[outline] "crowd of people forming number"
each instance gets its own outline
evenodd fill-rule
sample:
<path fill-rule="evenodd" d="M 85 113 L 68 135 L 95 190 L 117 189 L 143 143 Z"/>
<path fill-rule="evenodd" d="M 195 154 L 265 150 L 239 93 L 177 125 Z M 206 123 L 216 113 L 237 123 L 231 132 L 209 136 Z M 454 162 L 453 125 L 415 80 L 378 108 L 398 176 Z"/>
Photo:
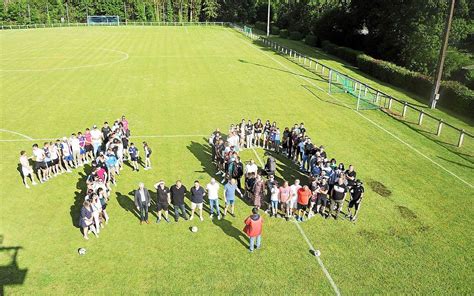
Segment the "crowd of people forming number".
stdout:
<path fill-rule="evenodd" d="M 327 219 L 334 213 L 333 217 L 337 220 L 344 204 L 348 192 L 349 196 L 346 216 L 352 221 L 356 220 L 364 193 L 363 183 L 356 178 L 357 174 L 352 164 L 346 168 L 344 162 L 337 163 L 336 158 L 329 159 L 323 145 L 316 146 L 307 134 L 304 124 L 295 124 L 292 128 L 287 127 L 281 132 L 276 122 L 270 123 L 269 119 L 264 123 L 259 119 L 254 123 L 250 120 L 242 119 L 240 124 L 231 124 L 225 136 L 218 128 L 212 134 L 208 141 L 212 148 L 212 158 L 217 167 L 217 175 L 223 175 L 222 183 L 229 182 L 236 182 L 238 188 L 244 193 L 244 197 L 258 209 L 264 209 L 266 213 L 274 217 L 284 217 L 287 221 L 294 218 L 298 221 L 303 221 L 319 214 Z M 275 176 L 276 168 L 276 160 L 272 155 L 267 158 L 264 168 L 260 170 L 253 159 L 244 165 L 240 159 L 239 153 L 242 149 L 260 147 L 278 154 L 282 154 L 298 166 L 302 173 L 308 176 L 307 184 L 296 178 L 290 186 L 290 180 L 281 180 L 279 183 Z M 244 176 L 244 187 L 240 182 Z"/>
<path fill-rule="evenodd" d="M 217 128 L 209 138 L 212 154 L 212 160 L 217 166 L 217 175 L 221 175 L 224 186 L 224 214 L 220 212 L 219 201 L 220 184 L 213 177 L 205 188 L 196 180 L 190 190 L 191 208 L 190 221 L 197 214 L 202 222 L 203 201 L 206 194 L 209 201 L 210 219 L 225 217 L 228 213 L 233 217 L 236 192 L 253 205 L 256 211 L 263 210 L 272 217 L 283 217 L 288 221 L 293 218 L 300 222 L 319 214 L 327 219 L 332 216 L 337 220 L 349 192 L 349 197 L 346 216 L 352 221 L 356 220 L 364 193 L 363 183 L 356 178 L 357 174 L 352 164 L 346 169 L 344 163 L 337 163 L 335 158 L 329 159 L 323 146 L 316 146 L 309 137 L 303 123 L 286 128 L 281 132 L 276 123 L 268 120 L 264 123 L 259 119 L 255 122 L 243 120 L 238 124 L 231 124 L 226 136 Z M 25 151 L 20 151 L 20 162 L 24 185 L 28 188 L 28 177 L 35 186 L 34 175 L 41 184 L 61 174 L 90 163 L 91 170 L 86 179 L 87 191 L 81 208 L 79 224 L 86 240 L 91 231 L 96 237 L 109 219 L 106 209 L 112 188 L 111 184 L 115 185 L 125 162 L 135 171 L 139 171 L 139 149 L 129 141 L 130 133 L 128 120 L 123 116 L 110 126 L 106 121 L 100 130 L 95 124 L 92 129 L 86 128 L 84 133 L 78 132 L 52 142 L 44 142 L 43 148 L 33 144 L 33 157 L 28 157 Z M 308 176 L 307 184 L 296 178 L 290 186 L 289 180 L 276 180 L 276 160 L 270 153 L 263 168 L 259 169 L 254 160 L 250 160 L 245 165 L 240 161 L 239 151 L 260 147 L 277 154 L 285 156 L 298 166 L 302 173 Z M 169 189 L 162 180 L 153 186 L 157 192 L 156 202 L 158 215 L 157 224 L 163 219 L 169 223 L 168 207 L 173 204 L 174 218 L 177 223 L 180 216 L 188 220 L 184 200 L 187 189 L 179 180 Z M 140 214 L 140 224 L 149 223 L 148 214 L 151 196 L 141 182 L 135 193 L 135 205 Z M 150 156 L 153 150 L 143 141 L 144 159 L 143 165 L 145 170 L 151 169 Z M 32 158 L 33 167 L 29 164 Z"/>
<path fill-rule="evenodd" d="M 130 130 L 128 121 L 124 115 L 120 119 L 116 119 L 111 127 L 106 121 L 100 129 L 94 124 L 92 129 L 88 128 L 83 132 L 72 133 L 70 137 L 45 142 L 41 148 L 37 143 L 32 145 L 32 156 L 28 156 L 25 150 L 21 151 L 19 160 L 21 168 L 21 173 L 25 187 L 29 189 L 28 178 L 32 185 L 46 182 L 63 173 L 70 173 L 74 170 L 90 163 L 91 172 L 86 179 L 87 191 L 81 209 L 79 224 L 83 231 L 84 238 L 88 240 L 88 233 L 92 232 L 97 236 L 109 219 L 106 209 L 112 187 L 111 184 L 116 185 L 117 179 L 124 167 L 124 162 L 128 162 L 134 171 L 139 171 L 140 165 L 138 161 L 142 162 L 145 170 L 151 169 L 151 163 L 150 156 L 152 151 L 147 142 L 143 142 L 144 162 L 140 156 L 139 148 L 130 140 Z M 31 159 L 33 165 L 29 164 Z"/>

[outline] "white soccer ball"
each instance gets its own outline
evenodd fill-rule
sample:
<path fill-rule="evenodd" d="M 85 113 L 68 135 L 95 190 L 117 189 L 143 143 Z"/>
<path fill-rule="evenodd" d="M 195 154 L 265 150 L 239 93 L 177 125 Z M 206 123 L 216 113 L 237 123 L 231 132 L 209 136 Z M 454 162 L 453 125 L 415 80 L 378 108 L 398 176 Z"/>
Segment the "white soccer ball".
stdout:
<path fill-rule="evenodd" d="M 320 250 L 315 250 L 314 252 L 314 256 L 315 256 L 319 257 L 321 254 Z"/>
<path fill-rule="evenodd" d="M 79 255 L 85 255 L 86 253 L 86 249 L 82 248 L 79 248 L 78 251 Z"/>
<path fill-rule="evenodd" d="M 194 234 L 195 233 L 198 231 L 198 227 L 196 226 L 192 226 L 191 230 Z"/>

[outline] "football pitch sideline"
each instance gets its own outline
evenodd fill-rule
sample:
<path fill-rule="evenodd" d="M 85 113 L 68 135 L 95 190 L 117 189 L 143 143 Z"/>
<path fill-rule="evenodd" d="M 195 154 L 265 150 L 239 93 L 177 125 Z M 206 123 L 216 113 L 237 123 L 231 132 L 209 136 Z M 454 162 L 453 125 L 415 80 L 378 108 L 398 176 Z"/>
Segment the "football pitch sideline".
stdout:
<path fill-rule="evenodd" d="M 354 99 L 346 94 L 328 94 L 326 81 L 228 27 L 91 27 L 1 31 L 0 43 L 0 284 L 5 294 L 304 294 L 383 294 L 387 293 L 454 294 L 473 294 L 473 198 L 474 179 L 473 151 L 463 151 L 462 155 L 449 151 L 400 122 L 377 110 L 354 112 Z M 179 178 L 189 190 L 196 179 L 205 185 L 216 172 L 207 138 L 217 127 L 225 133 L 231 123 L 238 123 L 243 119 L 276 121 L 281 130 L 303 121 L 314 144 L 324 145 L 329 157 L 354 166 L 365 187 L 364 201 L 357 222 L 317 217 L 299 224 L 263 215 L 264 223 L 262 249 L 252 254 L 248 252 L 248 239 L 243 232 L 243 220 L 251 213 L 251 207 L 237 197 L 235 217 L 186 221 L 140 225 L 133 202 L 133 192 L 142 181 L 150 191 L 161 178 L 170 186 Z M 87 165 L 28 189 L 23 186 L 18 169 L 19 152 L 24 149 L 31 156 L 31 145 L 57 139 L 112 121 L 126 114 L 132 133 L 130 141 L 140 145 L 146 140 L 152 149 L 153 170 L 134 172 L 126 165 L 112 191 L 107 209 L 110 221 L 97 238 L 85 241 L 76 225 L 84 196 Z M 282 157 L 277 157 L 277 176 L 292 183 L 297 177 L 307 184 L 307 179 L 294 164 Z M 262 149 L 241 151 L 243 162 L 253 159 L 260 168 L 267 157 Z M 321 251 L 319 259 L 310 252 L 312 247 Z M 87 255 L 78 256 L 77 249 L 87 248 Z M 151 208 L 151 222 L 156 220 L 155 208 Z M 188 230 L 198 225 L 197 234 Z"/>

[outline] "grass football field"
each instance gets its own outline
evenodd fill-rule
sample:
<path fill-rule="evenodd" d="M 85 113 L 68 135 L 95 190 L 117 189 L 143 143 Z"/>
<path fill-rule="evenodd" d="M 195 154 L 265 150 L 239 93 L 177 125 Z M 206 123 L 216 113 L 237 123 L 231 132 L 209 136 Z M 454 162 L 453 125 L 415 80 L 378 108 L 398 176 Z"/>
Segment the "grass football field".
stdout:
<path fill-rule="evenodd" d="M 321 260 L 341 294 L 474 294 L 473 199 L 474 172 L 472 140 L 462 148 L 435 141 L 414 128 L 379 111 L 355 111 L 354 99 L 345 94 L 327 95 L 327 81 L 263 47 L 231 29 L 219 27 L 95 27 L 0 31 L 0 237 L 0 284 L 5 294 L 295 294 L 311 295 L 336 293 L 316 257 L 311 256 L 306 238 L 321 254 Z M 252 208 L 237 199 L 236 216 L 222 220 L 184 221 L 140 226 L 133 204 L 133 191 L 142 180 L 149 189 L 161 178 L 169 185 L 180 178 L 189 189 L 196 178 L 206 185 L 215 171 L 205 137 L 216 128 L 227 130 L 229 124 L 238 122 L 243 118 L 275 120 L 281 128 L 303 121 L 315 143 L 326 147 L 329 157 L 346 164 L 354 164 L 358 175 L 364 182 L 366 193 L 358 221 L 314 218 L 300 225 L 264 216 L 263 248 L 251 255 L 247 250 L 247 239 L 242 232 L 243 221 Z M 79 214 L 86 179 L 83 168 L 28 189 L 23 186 L 17 168 L 20 149 L 30 153 L 32 143 L 42 144 L 44 139 L 61 137 L 124 115 L 129 119 L 134 143 L 147 140 L 152 150 L 153 170 L 135 173 L 126 165 L 113 190 L 107 210 L 111 219 L 99 237 L 85 241 L 74 224 Z M 279 157 L 277 174 L 291 182 L 296 178 L 304 178 L 291 163 Z M 473 132 L 472 122 L 464 122 L 437 110 L 445 119 Z M 243 151 L 242 160 L 264 159 L 264 150 Z M 356 71 L 325 55 L 324 61 L 347 71 Z M 86 256 L 76 254 L 79 247 L 87 248 Z M 190 233 L 189 228 L 194 225 L 199 226 L 199 233 Z M 379 195 L 381 185 L 388 194 Z"/>

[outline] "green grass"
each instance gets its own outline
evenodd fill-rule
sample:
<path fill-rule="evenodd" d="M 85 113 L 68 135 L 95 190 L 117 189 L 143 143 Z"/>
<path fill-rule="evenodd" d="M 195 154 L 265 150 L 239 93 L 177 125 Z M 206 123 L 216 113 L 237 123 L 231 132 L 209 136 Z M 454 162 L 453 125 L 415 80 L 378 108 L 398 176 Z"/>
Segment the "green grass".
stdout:
<path fill-rule="evenodd" d="M 6 268 L 13 252 L 0 250 L 0 279 L 14 279 L 21 283 L 4 286 L 6 294 L 90 294 L 94 293 L 233 294 L 332 294 L 333 290 L 294 223 L 266 218 L 262 250 L 250 256 L 243 244 L 243 221 L 251 208 L 238 200 L 237 217 L 219 221 L 190 222 L 141 226 L 130 208 L 132 191 L 141 180 L 149 187 L 163 177 L 169 184 L 179 178 L 189 187 L 196 178 L 206 182 L 214 172 L 203 135 L 218 127 L 222 129 L 244 117 L 276 120 L 282 127 L 304 121 L 314 142 L 325 145 L 330 156 L 355 165 L 358 175 L 366 184 L 366 197 L 357 224 L 317 218 L 301 225 L 313 245 L 322 251 L 321 259 L 343 294 L 419 293 L 424 294 L 473 294 L 473 189 L 390 135 L 388 131 L 472 185 L 474 181 L 473 150 L 448 149 L 405 124 L 379 111 L 364 111 L 363 115 L 387 131 L 381 129 L 353 111 L 353 98 L 342 94 L 331 98 L 317 87 L 328 88 L 325 81 L 288 60 L 260 47 L 228 28 L 171 27 L 63 28 L 0 32 L 1 128 L 21 133 L 36 139 L 58 137 L 127 114 L 136 143 L 151 135 L 184 135 L 176 138 L 147 138 L 153 150 L 153 170 L 134 173 L 127 167 L 120 178 L 108 208 L 111 221 L 98 239 L 83 240 L 71 217 L 76 215 L 85 173 L 77 171 L 28 190 L 23 187 L 16 170 L 19 150 L 30 150 L 32 141 L 0 142 L 0 235 L 4 235 L 2 247 L 21 247 L 15 260 L 20 270 L 28 270 L 23 282 L 19 273 Z M 279 161 L 277 174 L 290 180 L 301 175 L 289 162 Z M 377 181 L 392 191 L 390 197 L 381 197 L 367 183 Z M 21 136 L 1 131 L 1 140 L 24 140 Z M 128 59 L 110 65 L 76 68 L 80 66 L 115 62 L 127 55 Z M 76 251 L 80 247 L 88 248 L 87 256 L 79 257 Z M 251 150 L 241 153 L 244 160 L 256 157 Z M 52 71 L 4 71 L 9 70 L 41 70 L 74 67 Z M 190 225 L 200 226 L 197 235 L 189 231 Z M 444 118 L 454 118 L 437 110 Z"/>

